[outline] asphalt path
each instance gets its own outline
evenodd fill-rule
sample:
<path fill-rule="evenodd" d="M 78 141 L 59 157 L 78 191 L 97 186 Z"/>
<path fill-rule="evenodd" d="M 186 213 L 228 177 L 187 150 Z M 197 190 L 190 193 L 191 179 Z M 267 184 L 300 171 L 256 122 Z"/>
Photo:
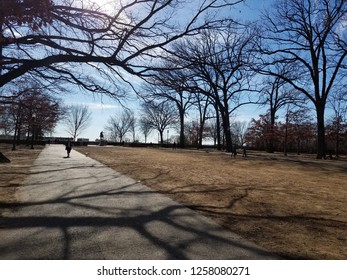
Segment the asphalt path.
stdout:
<path fill-rule="evenodd" d="M 170 259 L 277 259 L 260 247 L 219 226 L 209 219 L 178 203 L 84 155 L 72 150 L 70 158 L 65 158 L 64 145 L 50 145 L 45 148 L 34 163 L 25 185 L 18 189 L 17 195 L 19 203 L 7 204 L 6 207 L 16 207 L 15 211 L 8 211 L 0 220 L 0 259 L 105 259 L 110 260 L 115 259 L 134 260 L 157 259 L 161 260 Z"/>

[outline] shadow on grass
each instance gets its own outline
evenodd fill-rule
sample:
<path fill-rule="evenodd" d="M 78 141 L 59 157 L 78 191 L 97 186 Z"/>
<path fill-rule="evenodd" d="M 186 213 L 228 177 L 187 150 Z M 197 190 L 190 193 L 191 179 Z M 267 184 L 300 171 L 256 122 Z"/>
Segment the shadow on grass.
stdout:
<path fill-rule="evenodd" d="M 22 202 L 13 203 L 0 200 L 0 208 L 18 210 L 0 218 L 0 228 L 6 234 L 0 243 L 0 259 L 105 259 L 102 250 L 114 251 L 113 255 L 108 252 L 107 258 L 140 259 L 188 259 L 193 257 L 192 252 L 198 252 L 196 258 L 218 258 L 219 251 L 227 250 L 219 257 L 226 258 L 235 254 L 247 258 L 272 259 L 277 257 L 251 243 L 225 237 L 218 226 L 210 223 L 182 205 L 176 203 L 133 181 L 119 181 L 121 175 L 116 173 L 107 173 L 107 167 L 89 165 L 66 166 L 57 164 L 46 164 L 36 165 L 32 174 L 38 178 L 30 181 L 26 187 L 31 196 Z M 134 245 L 127 245 L 134 234 L 138 238 Z M 136 246 L 137 254 L 128 252 L 135 249 L 131 246 Z M 163 252 L 158 257 L 154 253 L 159 251 Z M 251 255 L 242 255 L 246 250 Z"/>

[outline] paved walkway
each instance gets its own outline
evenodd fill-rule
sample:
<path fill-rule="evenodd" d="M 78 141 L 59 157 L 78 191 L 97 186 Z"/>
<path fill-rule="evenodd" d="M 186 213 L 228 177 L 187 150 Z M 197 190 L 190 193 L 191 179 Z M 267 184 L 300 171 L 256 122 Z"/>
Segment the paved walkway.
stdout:
<path fill-rule="evenodd" d="M 0 259 L 274 259 L 274 257 L 261 248 L 220 227 L 208 219 L 141 184 L 116 172 L 102 164 L 75 151 L 71 152 L 71 158 L 64 158 L 65 154 L 64 145 L 51 145 L 44 149 L 35 162 L 25 186 L 18 190 L 18 197 L 21 202 L 18 211 L 10 212 L 0 219 Z"/>

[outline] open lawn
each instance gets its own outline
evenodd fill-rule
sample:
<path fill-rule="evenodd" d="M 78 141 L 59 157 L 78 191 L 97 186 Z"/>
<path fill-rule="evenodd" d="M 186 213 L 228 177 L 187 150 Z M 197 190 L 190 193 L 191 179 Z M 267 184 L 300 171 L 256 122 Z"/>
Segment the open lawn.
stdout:
<path fill-rule="evenodd" d="M 246 158 L 238 156 L 234 159 L 228 154 L 220 152 L 213 152 L 147 148 L 107 147 L 92 147 L 75 148 L 85 154 L 102 162 L 120 172 L 127 175 L 207 216 L 229 229 L 285 258 L 304 259 L 347 259 L 347 159 L 339 161 L 317 161 L 311 156 L 293 156 L 286 158 L 278 154 L 271 155 L 263 153 L 251 154 Z M 11 151 L 10 146 L 0 144 L 0 149 L 12 162 L 8 164 L 0 164 L 0 202 L 14 202 L 17 198 L 15 193 L 22 185 L 29 172 L 30 167 L 40 151 L 40 146 L 33 150 L 21 145 L 16 151 Z M 3 212 L 11 209 L 0 209 L 0 217 Z"/>
<path fill-rule="evenodd" d="M 335 161 L 330 160 L 318 161 L 309 156 L 294 156 L 286 158 L 278 154 L 251 154 L 246 159 L 239 156 L 232 158 L 229 154 L 218 152 L 195 151 L 149 148 L 107 147 L 84 147 L 77 150 L 131 177 L 164 194 L 213 219 L 223 226 L 287 259 L 347 259 L 347 160 Z"/>
<path fill-rule="evenodd" d="M 31 149 L 25 145 L 17 146 L 16 150 L 12 152 L 12 145 L 6 144 L 0 144 L 0 152 L 4 154 L 12 162 L 8 163 L 0 163 L 0 204 L 5 201 L 5 205 L 11 202 L 15 202 L 17 198 L 15 194 L 17 189 L 22 186 L 29 173 L 30 168 L 35 160 L 42 150 L 42 146 L 35 146 L 35 149 Z M 14 209 L 0 208 L 0 218 L 4 211 L 9 211 Z"/>

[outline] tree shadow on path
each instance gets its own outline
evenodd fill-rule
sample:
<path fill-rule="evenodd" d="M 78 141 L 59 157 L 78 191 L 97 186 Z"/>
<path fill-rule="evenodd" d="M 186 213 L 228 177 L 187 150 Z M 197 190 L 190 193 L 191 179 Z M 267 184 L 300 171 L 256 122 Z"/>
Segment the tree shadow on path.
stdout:
<path fill-rule="evenodd" d="M 112 170 L 88 158 L 78 158 L 66 165 L 64 158 L 54 163 L 41 160 L 35 164 L 26 186 L 20 189 L 21 201 L 15 203 L 0 201 L 0 209 L 17 209 L 0 218 L 0 259 L 274 259 L 278 258 L 259 247 L 220 227 L 206 218 L 143 185 Z"/>

